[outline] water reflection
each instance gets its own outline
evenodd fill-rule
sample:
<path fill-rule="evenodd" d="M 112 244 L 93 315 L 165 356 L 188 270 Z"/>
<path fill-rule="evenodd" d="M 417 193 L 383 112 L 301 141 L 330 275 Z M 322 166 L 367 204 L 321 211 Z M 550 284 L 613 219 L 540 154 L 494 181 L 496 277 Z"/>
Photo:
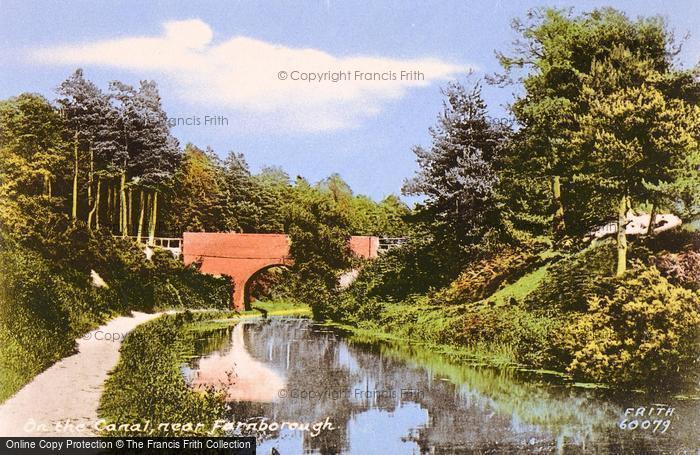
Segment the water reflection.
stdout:
<path fill-rule="evenodd" d="M 241 401 L 270 402 L 279 398 L 279 391 L 285 387 L 285 381 L 282 375 L 262 362 L 255 359 L 248 353 L 243 336 L 245 325 L 239 324 L 234 327 L 230 334 L 230 344 L 223 349 L 215 351 L 206 356 L 199 359 L 197 368 L 189 377 L 189 383 L 194 388 L 207 388 L 212 386 L 225 391 L 229 401 Z"/>
<path fill-rule="evenodd" d="M 261 443 L 259 453 L 269 453 L 274 446 L 281 454 L 316 453 L 399 454 L 410 453 L 517 452 L 680 453 L 685 449 L 694 454 L 699 447 L 700 401 L 629 393 L 619 395 L 552 382 L 539 375 L 472 365 L 405 344 L 351 342 L 336 333 L 305 320 L 273 318 L 265 321 L 247 322 L 230 329 L 214 332 L 196 344 L 200 357 L 192 361 L 185 373 L 193 386 L 212 385 L 226 388 L 232 403 L 231 415 L 221 417 L 234 421 L 254 421 L 263 417 L 269 422 L 332 422 L 334 429 L 321 431 L 315 438 L 309 431 L 284 429 L 256 433 Z M 624 421 L 627 408 L 649 407 L 661 404 L 674 408 L 673 412 L 638 418 L 638 428 L 622 430 L 618 425 Z M 669 420 L 671 426 L 665 433 L 641 426 L 644 420 Z M 227 383 L 222 375 L 232 369 L 239 378 Z"/>

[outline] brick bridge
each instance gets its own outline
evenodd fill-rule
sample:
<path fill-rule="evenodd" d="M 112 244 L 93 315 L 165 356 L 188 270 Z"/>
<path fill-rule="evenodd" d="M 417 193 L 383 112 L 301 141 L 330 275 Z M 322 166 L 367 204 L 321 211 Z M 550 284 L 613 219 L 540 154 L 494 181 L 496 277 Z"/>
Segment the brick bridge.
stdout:
<path fill-rule="evenodd" d="M 291 265 L 292 261 L 289 255 L 289 240 L 287 235 L 283 234 L 201 233 L 185 232 L 183 235 L 182 248 L 183 259 L 186 265 L 196 261 L 202 261 L 201 271 L 210 274 L 231 276 L 234 284 L 232 299 L 233 307 L 238 310 L 244 309 L 249 300 L 249 283 L 254 276 L 270 267 Z M 350 248 L 358 257 L 373 258 L 377 257 L 379 245 L 379 237 L 365 236 L 353 236 L 350 240 Z"/>

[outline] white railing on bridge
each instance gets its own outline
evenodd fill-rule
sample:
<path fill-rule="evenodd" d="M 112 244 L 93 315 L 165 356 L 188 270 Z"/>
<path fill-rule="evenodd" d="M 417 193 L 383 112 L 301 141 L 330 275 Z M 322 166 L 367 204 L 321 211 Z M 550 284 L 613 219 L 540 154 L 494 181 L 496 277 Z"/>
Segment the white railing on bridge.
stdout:
<path fill-rule="evenodd" d="M 182 252 L 182 238 L 162 237 L 154 237 L 152 243 L 148 236 L 141 236 L 140 238 L 137 236 L 130 236 L 128 237 L 142 244 L 147 246 L 161 248 L 170 251 L 174 256 L 174 257 L 178 258 Z"/>
<path fill-rule="evenodd" d="M 166 237 L 154 237 L 151 243 L 148 236 L 127 236 L 130 238 L 146 246 L 156 247 L 168 250 L 176 257 L 179 257 L 182 253 L 183 238 Z M 408 238 L 404 237 L 379 237 L 378 246 L 378 253 L 384 253 L 392 249 L 397 248 L 407 243 Z"/>
<path fill-rule="evenodd" d="M 383 253 L 395 248 L 399 247 L 408 242 L 408 238 L 404 237 L 380 237 L 378 244 L 378 253 Z"/>

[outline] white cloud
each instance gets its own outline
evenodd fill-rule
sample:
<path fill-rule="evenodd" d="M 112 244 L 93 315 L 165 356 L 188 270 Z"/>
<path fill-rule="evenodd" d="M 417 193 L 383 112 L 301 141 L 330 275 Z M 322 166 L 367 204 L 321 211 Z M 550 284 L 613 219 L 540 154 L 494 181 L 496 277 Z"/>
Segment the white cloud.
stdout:
<path fill-rule="evenodd" d="M 214 109 L 228 109 L 240 112 L 251 121 L 264 122 L 269 127 L 308 131 L 332 130 L 355 126 L 362 120 L 380 113 L 386 102 L 403 97 L 409 89 L 453 78 L 469 70 L 470 66 L 451 64 L 434 58 L 396 59 L 369 56 L 337 57 L 320 50 L 287 47 L 241 36 L 233 37 L 218 43 L 212 43 L 213 33 L 209 25 L 198 19 L 166 22 L 161 36 L 131 37 L 38 49 L 31 56 L 39 63 L 101 66 L 162 75 L 174 89 L 176 96 L 194 105 Z M 303 73 L 325 73 L 330 72 L 351 72 L 350 80 L 311 82 L 290 79 Z M 397 80 L 356 80 L 356 71 L 363 73 L 395 73 Z M 423 80 L 401 80 L 401 71 L 421 71 L 424 76 Z M 288 79 L 280 80 L 279 71 L 287 71 Z"/>

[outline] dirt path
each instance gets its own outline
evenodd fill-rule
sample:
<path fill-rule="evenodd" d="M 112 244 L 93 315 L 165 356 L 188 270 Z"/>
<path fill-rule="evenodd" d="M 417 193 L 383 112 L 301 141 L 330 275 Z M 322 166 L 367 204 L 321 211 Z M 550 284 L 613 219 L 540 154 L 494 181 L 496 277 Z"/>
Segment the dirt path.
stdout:
<path fill-rule="evenodd" d="M 140 324 L 160 316 L 162 313 L 150 314 L 134 312 L 132 317 L 117 317 L 78 340 L 78 353 L 61 360 L 37 376 L 17 393 L 0 406 L 0 436 L 85 436 L 94 435 L 92 428 L 97 420 L 97 409 L 107 375 L 116 365 L 119 359 L 119 349 L 124 336 L 130 331 Z"/>

